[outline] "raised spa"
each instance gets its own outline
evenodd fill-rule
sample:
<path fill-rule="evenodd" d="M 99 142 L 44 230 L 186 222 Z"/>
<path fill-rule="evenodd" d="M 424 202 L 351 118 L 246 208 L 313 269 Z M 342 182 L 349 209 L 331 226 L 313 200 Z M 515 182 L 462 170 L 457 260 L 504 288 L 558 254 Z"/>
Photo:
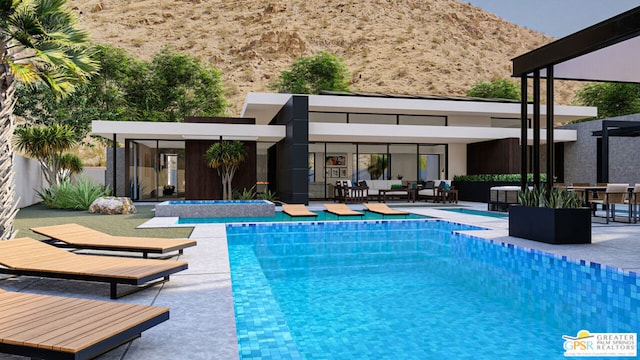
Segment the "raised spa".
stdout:
<path fill-rule="evenodd" d="M 160 217 L 202 218 L 221 217 L 263 217 L 275 215 L 275 206 L 272 202 L 264 200 L 183 200 L 181 201 L 167 201 L 157 204 L 155 208 L 155 216 Z"/>

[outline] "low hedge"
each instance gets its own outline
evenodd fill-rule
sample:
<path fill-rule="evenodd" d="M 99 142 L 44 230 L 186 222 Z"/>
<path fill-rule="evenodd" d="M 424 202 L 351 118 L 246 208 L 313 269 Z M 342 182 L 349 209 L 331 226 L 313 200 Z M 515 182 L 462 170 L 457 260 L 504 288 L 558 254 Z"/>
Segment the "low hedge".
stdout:
<path fill-rule="evenodd" d="M 521 174 L 477 174 L 473 175 L 455 175 L 453 181 L 460 182 L 516 182 L 516 183 L 521 181 Z M 527 182 L 533 182 L 533 174 L 529 173 L 527 176 Z M 540 182 L 546 182 L 546 174 L 540 174 Z"/>

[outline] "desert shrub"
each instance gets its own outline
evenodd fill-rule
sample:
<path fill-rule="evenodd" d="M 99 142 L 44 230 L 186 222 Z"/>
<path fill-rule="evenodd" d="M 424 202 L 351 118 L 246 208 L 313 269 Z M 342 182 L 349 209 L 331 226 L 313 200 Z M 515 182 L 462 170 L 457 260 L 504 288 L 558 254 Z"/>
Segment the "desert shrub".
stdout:
<path fill-rule="evenodd" d="M 467 96 L 473 97 L 495 99 L 505 99 L 520 100 L 520 90 L 516 84 L 506 79 L 496 79 L 490 82 L 486 82 L 482 81 L 473 85 L 467 92 Z"/>
<path fill-rule="evenodd" d="M 103 196 L 107 196 L 111 194 L 111 189 L 100 184 L 96 184 L 90 180 L 83 177 L 78 180 L 75 184 L 68 180 L 53 185 L 48 188 L 43 188 L 38 194 L 41 198 L 46 206 L 50 208 L 76 210 L 87 210 L 93 201 L 99 197 Z"/>

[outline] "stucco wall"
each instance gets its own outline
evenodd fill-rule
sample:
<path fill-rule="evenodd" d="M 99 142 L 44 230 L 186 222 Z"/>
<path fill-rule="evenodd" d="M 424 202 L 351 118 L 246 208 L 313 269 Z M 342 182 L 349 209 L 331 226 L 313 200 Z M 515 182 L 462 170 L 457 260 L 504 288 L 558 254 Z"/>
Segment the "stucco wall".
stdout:
<path fill-rule="evenodd" d="M 467 153 L 466 144 L 449 144 L 448 149 L 448 155 L 449 159 L 448 164 L 449 168 L 448 175 L 448 179 L 453 179 L 454 176 L 459 175 L 466 175 L 467 173 L 466 165 L 467 161 Z"/>
<path fill-rule="evenodd" d="M 15 176 L 14 180 L 16 193 L 16 200 L 18 209 L 32 205 L 41 201 L 36 192 L 36 190 L 40 190 L 45 182 L 43 178 L 41 169 L 38 161 L 20 156 L 21 155 L 14 154 L 14 164 Z"/>

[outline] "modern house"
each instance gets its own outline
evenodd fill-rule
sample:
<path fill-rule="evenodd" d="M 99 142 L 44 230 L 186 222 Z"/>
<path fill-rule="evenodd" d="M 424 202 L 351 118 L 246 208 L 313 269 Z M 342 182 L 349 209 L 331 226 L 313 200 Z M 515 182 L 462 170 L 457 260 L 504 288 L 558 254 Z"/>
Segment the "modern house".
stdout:
<path fill-rule="evenodd" d="M 219 180 L 215 171 L 204 164 L 204 151 L 217 140 L 241 140 L 245 145 L 247 160 L 234 179 L 234 186 L 238 189 L 265 186 L 276 193 L 281 201 L 293 203 L 307 203 L 309 199 L 324 199 L 333 197 L 333 185 L 338 180 L 362 181 L 374 177 L 412 181 L 450 179 L 456 175 L 487 173 L 518 173 L 520 169 L 520 102 L 515 101 L 454 97 L 343 93 L 329 93 L 318 95 L 296 95 L 276 93 L 248 93 L 240 118 L 186 118 L 184 123 L 162 123 L 93 121 L 92 132 L 125 145 L 115 158 L 115 173 L 113 169 L 113 151 L 108 151 L 109 174 L 106 182 L 116 184 L 116 194 L 129 196 L 137 200 L 159 200 L 169 197 L 183 196 L 187 199 L 219 198 Z M 554 106 L 554 124 L 596 116 L 596 107 Z M 577 134 L 575 129 L 553 129 L 554 143 L 576 142 Z M 176 191 L 163 195 L 164 185 L 173 185 Z M 544 129 L 539 132 L 543 143 L 546 137 Z M 528 142 L 533 140 L 533 132 L 528 130 Z M 528 112 L 533 115 L 533 106 L 529 104 Z"/>

